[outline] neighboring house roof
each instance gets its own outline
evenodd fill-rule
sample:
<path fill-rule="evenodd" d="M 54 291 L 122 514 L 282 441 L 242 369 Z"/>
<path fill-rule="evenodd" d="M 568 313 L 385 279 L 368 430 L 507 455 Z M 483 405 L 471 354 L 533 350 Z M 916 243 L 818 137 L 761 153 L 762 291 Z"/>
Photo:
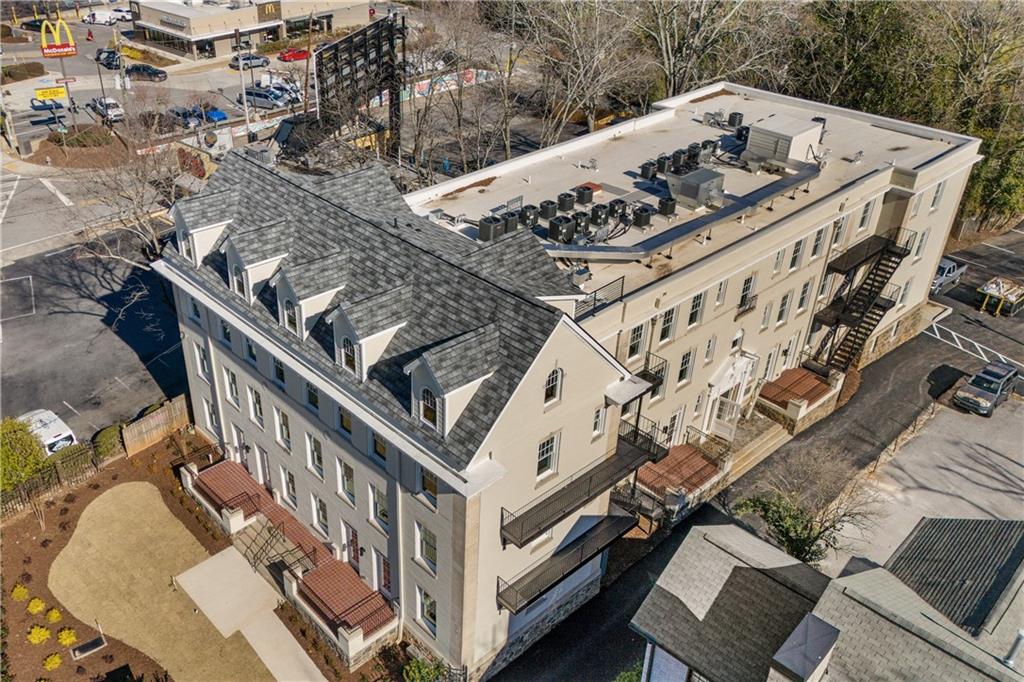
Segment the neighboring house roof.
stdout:
<path fill-rule="evenodd" d="M 828 583 L 828 578 L 736 526 L 726 525 L 694 525 L 632 620 L 632 627 L 702 675 L 715 682 L 765 682 L 772 658 L 810 611 Z"/>
<path fill-rule="evenodd" d="M 981 680 L 1021 681 L 1024 677 L 1004 665 L 1000 659 L 1007 654 L 1018 629 L 1024 625 L 1024 614 L 1020 608 L 1008 611 L 997 631 L 980 638 L 972 638 L 927 603 L 909 587 L 882 567 L 833 580 L 812 613 L 840 630 L 840 634 L 829 665 L 828 680 L 836 682 L 859 682 L 865 680 L 955 680 L 962 682 Z"/>
<path fill-rule="evenodd" d="M 951 621 L 973 635 L 978 635 L 991 616 L 999 617 L 1002 611 L 996 608 L 1010 584 L 1020 581 L 1020 572 L 1024 562 L 1024 521 L 989 519 L 957 519 L 923 518 L 885 564 L 885 568 Z"/>
<path fill-rule="evenodd" d="M 305 342 L 278 325 L 277 298 L 271 287 L 263 287 L 252 307 L 229 291 L 225 254 L 214 248 L 198 268 L 191 268 L 173 247 L 165 250 L 165 258 L 179 269 L 191 270 L 220 303 L 260 328 L 264 334 L 290 349 L 359 400 L 404 429 L 458 471 L 468 465 L 514 391 L 562 317 L 562 312 L 523 292 L 519 287 L 495 280 L 464 265 L 464 253 L 454 253 L 448 246 L 452 239 L 474 251 L 481 246 L 402 209 L 398 224 L 411 223 L 412 229 L 394 229 L 394 221 L 380 217 L 395 195 L 392 185 L 379 182 L 378 170 L 361 171 L 344 177 L 361 191 L 346 208 L 318 195 L 308 186 L 238 153 L 228 154 L 200 196 L 230 188 L 237 194 L 238 223 L 245 222 L 245 246 L 266 253 L 287 249 L 288 255 L 281 265 L 291 282 L 297 264 L 344 253 L 351 264 L 341 292 L 332 299 L 336 306 L 352 302 L 356 311 L 367 298 L 412 287 L 395 298 L 394 304 L 408 314 L 405 325 L 392 337 L 383 356 L 369 369 L 367 381 L 358 382 L 336 364 L 333 335 L 325 315 L 319 318 Z M 444 344 L 483 327 L 493 330 L 480 344 L 465 343 L 463 361 L 475 380 L 482 368 L 495 372 L 478 389 L 447 436 L 439 433 L 411 415 L 411 385 L 403 367 L 430 350 L 439 355 Z M 548 256 L 537 250 L 536 271 L 557 268 Z M 235 242 L 237 225 L 232 221 L 222 238 Z M 395 321 L 398 309 L 373 322 L 371 326 Z M 273 224 L 262 236 L 247 226 Z M 445 381 L 453 384 L 462 379 L 454 369 Z M 363 171 L 374 181 L 364 183 Z"/>

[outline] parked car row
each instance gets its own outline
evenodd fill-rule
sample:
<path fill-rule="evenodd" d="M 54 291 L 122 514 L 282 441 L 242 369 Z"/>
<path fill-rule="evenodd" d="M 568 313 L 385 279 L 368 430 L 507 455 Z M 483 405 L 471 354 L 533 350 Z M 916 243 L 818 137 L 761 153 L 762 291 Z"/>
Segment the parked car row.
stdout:
<path fill-rule="evenodd" d="M 262 55 L 246 54 L 235 54 L 229 62 L 229 68 L 236 70 L 248 70 L 254 68 L 264 67 L 268 66 L 270 62 L 268 58 Z"/>
<path fill-rule="evenodd" d="M 115 8 L 109 11 L 94 11 L 87 14 L 82 17 L 81 21 L 86 24 L 97 25 L 97 24 L 111 26 L 121 21 L 132 21 L 133 19 L 131 10 L 127 8 Z"/>
<path fill-rule="evenodd" d="M 87 103 L 86 107 L 94 112 L 104 123 L 113 123 L 122 121 L 126 118 L 124 110 L 118 102 L 112 98 L 108 97 L 95 97 Z"/>
<path fill-rule="evenodd" d="M 190 129 L 198 127 L 204 123 L 215 123 L 227 121 L 229 116 L 223 111 L 210 103 L 202 103 L 190 108 L 182 106 L 171 107 L 167 112 L 178 125 L 186 129 Z"/>

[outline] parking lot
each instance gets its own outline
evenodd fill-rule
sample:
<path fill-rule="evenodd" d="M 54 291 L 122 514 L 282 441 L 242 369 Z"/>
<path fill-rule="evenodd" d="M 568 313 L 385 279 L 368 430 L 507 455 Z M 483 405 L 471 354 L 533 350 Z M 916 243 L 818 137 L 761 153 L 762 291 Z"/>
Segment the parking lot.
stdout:
<path fill-rule="evenodd" d="M 822 568 L 831 575 L 838 575 L 852 558 L 857 557 L 882 565 L 922 517 L 1024 519 L 1024 400 L 1012 399 L 999 407 L 992 420 L 943 406 L 921 433 L 904 445 L 893 460 L 884 465 L 869 479 L 868 490 L 873 498 L 874 521 L 865 533 L 847 532 L 848 548 L 827 560 Z"/>

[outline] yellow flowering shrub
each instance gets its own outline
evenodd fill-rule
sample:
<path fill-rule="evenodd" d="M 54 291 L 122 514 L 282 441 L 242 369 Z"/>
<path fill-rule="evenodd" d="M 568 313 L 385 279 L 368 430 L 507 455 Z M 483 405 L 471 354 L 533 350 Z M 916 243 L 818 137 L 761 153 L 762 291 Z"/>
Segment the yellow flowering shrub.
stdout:
<path fill-rule="evenodd" d="M 57 623 L 62 619 L 62 615 L 59 609 L 55 608 L 51 608 L 46 615 L 47 621 L 50 623 Z"/>
<path fill-rule="evenodd" d="M 60 654 L 55 652 L 50 654 L 44 659 L 43 664 L 44 669 L 48 671 L 52 671 L 59 667 L 62 663 L 62 658 Z"/>
<path fill-rule="evenodd" d="M 29 595 L 29 591 L 27 587 L 20 583 L 16 583 L 11 592 L 12 599 L 16 601 L 23 601 L 27 599 Z"/>
<path fill-rule="evenodd" d="M 42 599 L 38 598 L 33 598 L 28 602 L 27 610 L 30 614 L 35 615 L 41 613 L 45 608 L 45 603 Z"/>
<path fill-rule="evenodd" d="M 38 625 L 33 625 L 29 630 L 27 637 L 27 640 L 32 644 L 38 645 L 47 641 L 51 637 L 51 632 L 48 628 Z"/>
<path fill-rule="evenodd" d="M 70 647 L 78 641 L 74 629 L 70 628 L 63 628 L 58 633 L 58 642 L 65 647 Z"/>

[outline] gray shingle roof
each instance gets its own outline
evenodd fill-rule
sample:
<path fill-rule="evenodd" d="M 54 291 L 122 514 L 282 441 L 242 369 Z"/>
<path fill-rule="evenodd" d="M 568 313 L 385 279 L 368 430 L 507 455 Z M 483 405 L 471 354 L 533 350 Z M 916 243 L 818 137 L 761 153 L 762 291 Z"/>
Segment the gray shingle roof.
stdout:
<path fill-rule="evenodd" d="M 223 187 L 212 189 L 207 185 L 203 192 L 194 196 L 180 200 L 175 203 L 175 208 L 181 215 L 187 225 L 196 228 L 205 227 L 235 215 L 237 209 L 238 195 L 229 187 Z"/>
<path fill-rule="evenodd" d="M 457 336 L 424 352 L 422 356 L 441 388 L 446 393 L 486 376 L 496 369 L 500 355 L 500 331 L 494 323 Z"/>
<path fill-rule="evenodd" d="M 359 300 L 348 301 L 344 292 L 339 292 L 334 301 L 339 305 L 360 338 L 364 338 L 406 321 L 410 318 L 411 311 L 410 307 L 415 289 L 412 284 L 403 284 L 397 287 L 369 295 Z"/>
<path fill-rule="evenodd" d="M 582 291 L 570 282 L 568 273 L 560 270 L 552 263 L 547 267 L 538 267 L 539 255 L 546 255 L 540 239 L 529 230 L 524 229 L 509 233 L 487 244 L 465 259 L 466 266 L 490 279 L 505 282 L 527 295 L 548 296 L 582 296 Z"/>
<path fill-rule="evenodd" d="M 251 226 L 241 223 L 223 236 L 222 241 L 229 239 L 243 261 L 248 265 L 252 265 L 274 257 L 286 255 L 291 247 L 291 240 L 293 233 L 293 226 L 287 221 L 282 218 L 259 226 Z"/>
<path fill-rule="evenodd" d="M 288 245 L 288 256 L 282 266 L 290 276 L 295 265 L 332 254 L 347 253 L 352 267 L 335 304 L 353 303 L 356 311 L 370 297 L 410 286 L 407 322 L 391 340 L 382 358 L 370 369 L 367 380 L 359 384 L 334 362 L 333 336 L 328 321 L 321 315 L 305 343 L 278 325 L 276 297 L 271 287 L 263 287 L 254 306 L 248 306 L 228 289 L 225 254 L 214 249 L 196 271 L 206 287 L 227 307 L 258 325 L 264 333 L 290 349 L 388 419 L 400 425 L 457 470 L 468 465 L 494 421 L 562 316 L 559 311 L 521 292 L 513 285 L 488 279 L 461 264 L 463 253 L 452 252 L 451 242 L 477 250 L 480 246 L 427 220 L 417 219 L 404 207 L 396 229 L 385 213 L 394 189 L 351 176 L 352 186 L 362 186 L 359 202 L 343 208 L 316 194 L 312 189 L 239 154 L 231 152 L 211 178 L 203 194 L 230 188 L 238 195 L 238 220 L 225 229 L 233 242 L 237 231 L 273 222 L 272 238 Z M 489 326 L 497 332 L 497 350 L 484 359 L 470 356 L 467 366 L 480 367 L 485 360 L 496 361 L 493 376 L 484 381 L 446 437 L 425 426 L 411 414 L 411 388 L 403 367 L 413 360 L 459 336 Z M 187 269 L 190 265 L 170 247 L 164 257 L 178 268 Z M 395 317 L 366 315 L 363 324 L 381 324 Z M 536 263 L 538 268 L 554 267 L 546 255 Z M 465 343 L 469 354 L 485 345 Z M 252 248 L 260 235 L 251 235 Z"/>
<path fill-rule="evenodd" d="M 1024 521 L 989 519 L 957 519 L 923 518 L 885 565 L 886 569 L 953 622 L 973 635 L 977 635 L 1024 563 Z"/>
<path fill-rule="evenodd" d="M 733 525 L 694 526 L 631 621 L 633 627 L 687 665 L 714 682 L 765 682 L 772 658 L 812 607 L 828 583 L 828 578 Z"/>
<path fill-rule="evenodd" d="M 1010 609 L 997 631 L 979 638 L 970 637 L 884 568 L 874 569 L 833 580 L 812 613 L 839 629 L 840 633 L 829 666 L 829 682 L 947 680 L 961 682 L 989 680 L 1020 682 L 1024 676 L 1002 664 L 1000 660 L 1008 651 L 1018 628 L 1024 626 L 1024 614 L 1018 602 L 1017 609 Z"/>

